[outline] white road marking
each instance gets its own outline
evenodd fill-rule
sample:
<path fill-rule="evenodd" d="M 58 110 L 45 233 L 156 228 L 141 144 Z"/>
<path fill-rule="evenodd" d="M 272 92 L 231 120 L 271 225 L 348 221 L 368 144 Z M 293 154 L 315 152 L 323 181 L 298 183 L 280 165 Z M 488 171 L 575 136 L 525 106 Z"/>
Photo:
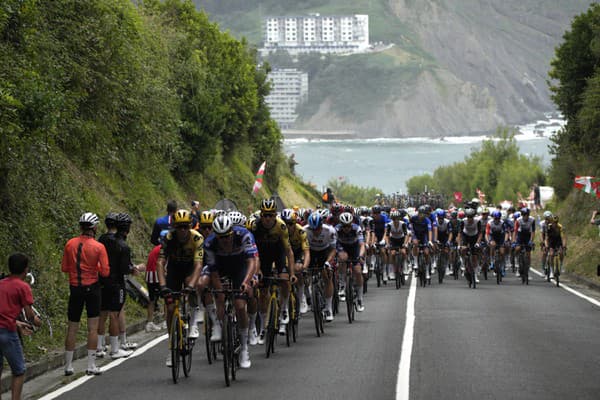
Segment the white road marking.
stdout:
<path fill-rule="evenodd" d="M 415 310 L 415 305 L 417 281 L 416 277 L 412 276 L 411 282 L 408 296 L 404 331 L 401 351 L 401 355 L 399 363 L 396 390 L 396 400 L 409 400 L 410 369 L 414 334 Z"/>
<path fill-rule="evenodd" d="M 141 355 L 167 338 L 169 336 L 165 334 L 154 339 L 135 351 L 128 358 L 121 358 L 111 362 L 101 368 L 102 372 L 105 372 L 119 365 L 128 360 Z M 40 400 L 49 400 L 54 399 L 63 394 L 83 384 L 89 380 L 94 378 L 94 376 L 83 376 L 66 385 L 40 398 Z"/>
<path fill-rule="evenodd" d="M 600 301 L 598 301 L 590 297 L 585 295 L 578 291 L 568 286 L 561 282 L 559 286 L 561 288 L 599 307 L 600 307 Z M 540 276 L 545 278 L 545 274 L 533 268 L 530 268 L 533 272 Z"/>

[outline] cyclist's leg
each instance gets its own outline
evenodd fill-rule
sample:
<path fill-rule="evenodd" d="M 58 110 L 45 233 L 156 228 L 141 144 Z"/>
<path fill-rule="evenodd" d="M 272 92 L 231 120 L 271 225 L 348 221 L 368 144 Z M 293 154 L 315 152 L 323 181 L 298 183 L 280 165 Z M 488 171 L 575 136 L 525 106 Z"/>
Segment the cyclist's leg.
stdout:
<path fill-rule="evenodd" d="M 348 261 L 348 253 L 344 250 L 340 248 L 337 254 L 338 262 L 338 266 L 339 288 L 338 293 L 342 300 L 345 299 L 345 293 L 346 273 L 347 267 L 346 269 L 346 264 Z"/>
<path fill-rule="evenodd" d="M 363 289 L 363 283 L 362 266 L 360 262 L 357 262 L 353 267 L 353 272 L 354 280 L 353 282 L 356 295 L 358 304 L 358 311 L 364 311 Z"/>

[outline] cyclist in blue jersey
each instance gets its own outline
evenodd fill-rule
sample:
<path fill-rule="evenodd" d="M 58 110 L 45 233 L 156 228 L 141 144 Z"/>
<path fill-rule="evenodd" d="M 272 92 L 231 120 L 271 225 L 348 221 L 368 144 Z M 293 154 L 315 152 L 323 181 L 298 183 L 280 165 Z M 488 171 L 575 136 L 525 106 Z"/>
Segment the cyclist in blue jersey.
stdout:
<path fill-rule="evenodd" d="M 432 245 L 432 226 L 425 206 L 420 206 L 417 214 L 410 218 L 409 228 L 412 234 L 413 254 L 414 258 L 418 259 L 419 246 L 424 247 L 424 251 L 426 263 L 429 264 L 430 254 L 430 248 Z M 426 279 L 430 279 L 430 273 L 428 268 L 426 268 Z"/>
<path fill-rule="evenodd" d="M 222 214 L 213 221 L 213 231 L 204 242 L 205 259 L 204 260 L 206 267 L 202 274 L 210 274 L 211 286 L 216 289 L 222 289 L 221 277 L 230 277 L 233 289 L 241 289 L 243 293 L 236 295 L 235 306 L 242 347 L 239 360 L 241 368 L 249 368 L 251 365 L 248 348 L 248 314 L 246 310 L 248 297 L 252 295 L 253 276 L 256 271 L 254 261 L 258 254 L 253 235 L 246 228 L 239 226 L 234 226 L 230 218 Z M 220 321 L 224 319 L 224 294 L 216 295 L 217 314 Z M 220 336 L 214 337 L 214 331 L 211 340 L 220 340 Z"/>
<path fill-rule="evenodd" d="M 387 285 L 388 273 L 388 266 L 387 255 L 385 249 L 385 242 L 384 238 L 385 232 L 385 226 L 390 220 L 388 216 L 382 212 L 382 207 L 378 205 L 372 206 L 372 231 L 374 235 L 373 239 L 374 243 L 372 244 L 381 248 L 382 263 L 383 271 L 383 283 Z"/>
<path fill-rule="evenodd" d="M 362 265 L 365 257 L 364 236 L 361 227 L 353 222 L 354 219 L 351 213 L 345 212 L 338 217 L 340 222 L 335 228 L 337 232 L 337 249 L 338 261 L 352 263 L 352 269 L 354 276 L 354 285 L 357 295 L 357 310 L 360 312 L 364 311 L 362 286 L 363 287 Z M 345 288 L 344 290 L 346 269 L 339 269 L 340 281 L 340 287 L 339 294 L 342 301 L 345 299 Z"/>

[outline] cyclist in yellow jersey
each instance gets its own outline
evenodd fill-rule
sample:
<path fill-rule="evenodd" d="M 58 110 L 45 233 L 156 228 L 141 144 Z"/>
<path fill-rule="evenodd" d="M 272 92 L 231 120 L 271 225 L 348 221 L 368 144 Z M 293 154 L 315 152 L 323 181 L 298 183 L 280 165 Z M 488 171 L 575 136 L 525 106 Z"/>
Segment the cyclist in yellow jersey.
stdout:
<path fill-rule="evenodd" d="M 553 215 L 551 221 L 547 224 L 545 239 L 545 245 L 548 250 L 548 259 L 552 260 L 555 255 L 558 254 L 560 259 L 561 271 L 563 263 L 564 255 L 567 248 L 567 243 L 563 228 L 559 222 L 559 218 L 557 215 Z M 550 278 L 553 279 L 553 270 L 550 268 Z"/>
<path fill-rule="evenodd" d="M 183 287 L 186 292 L 195 293 L 195 288 L 199 280 L 203 261 L 203 236 L 196 231 L 191 229 L 191 213 L 186 210 L 178 210 L 175 214 L 173 220 L 174 229 L 168 232 L 162 245 L 157 265 L 158 276 L 162 296 L 166 298 L 171 291 L 181 291 Z M 171 301 L 167 306 L 167 323 L 169 333 L 174 309 L 174 305 Z M 166 363 L 169 368 L 171 365 L 171 353 L 169 352 Z M 196 324 L 193 320 L 192 326 Z"/>
<path fill-rule="evenodd" d="M 290 244 L 294 257 L 295 262 L 294 267 L 294 272 L 296 276 L 299 276 L 303 271 L 307 269 L 310 263 L 310 249 L 306 233 L 303 229 L 301 225 L 297 223 L 298 214 L 292 209 L 284 209 L 281 214 L 282 219 L 286 224 L 288 229 Z M 297 283 L 300 305 L 300 313 L 306 313 L 308 309 L 303 279 L 298 279 Z"/>
<path fill-rule="evenodd" d="M 291 279 L 294 284 L 296 280 L 292 266 L 294 265 L 294 258 L 289 241 L 289 236 L 286 224 L 276 215 L 276 205 L 274 200 L 270 199 L 264 199 L 261 203 L 261 212 L 260 217 L 253 223 L 251 231 L 254 235 L 259 255 L 260 274 L 266 277 L 273 276 L 273 264 L 275 265 L 276 273 L 278 277 L 286 279 Z M 280 284 L 281 289 L 280 306 L 281 304 L 280 327 L 281 331 L 285 332 L 285 326 L 289 321 L 288 307 L 290 286 L 288 281 Z M 261 345 L 264 341 L 264 323 L 268 302 L 268 296 L 262 296 L 259 300 L 259 311 L 261 315 L 261 333 L 258 341 Z"/>

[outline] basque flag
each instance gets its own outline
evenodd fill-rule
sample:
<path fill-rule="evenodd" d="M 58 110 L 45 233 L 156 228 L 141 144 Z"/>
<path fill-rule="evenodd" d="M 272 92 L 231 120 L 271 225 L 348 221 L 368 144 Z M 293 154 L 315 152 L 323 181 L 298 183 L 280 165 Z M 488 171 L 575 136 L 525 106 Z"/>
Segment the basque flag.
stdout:
<path fill-rule="evenodd" d="M 254 195 L 260 190 L 262 186 L 264 173 L 266 166 L 266 161 L 264 161 L 259 168 L 259 169 L 256 175 L 256 179 L 253 186 L 252 193 Z"/>
<path fill-rule="evenodd" d="M 454 192 L 454 198 L 457 203 L 462 203 L 463 199 L 462 198 L 462 192 Z"/>
<path fill-rule="evenodd" d="M 578 189 L 582 190 L 587 193 L 594 194 L 598 198 L 600 198 L 600 181 L 595 178 L 596 177 L 590 176 L 576 176 L 574 182 L 574 187 Z"/>

